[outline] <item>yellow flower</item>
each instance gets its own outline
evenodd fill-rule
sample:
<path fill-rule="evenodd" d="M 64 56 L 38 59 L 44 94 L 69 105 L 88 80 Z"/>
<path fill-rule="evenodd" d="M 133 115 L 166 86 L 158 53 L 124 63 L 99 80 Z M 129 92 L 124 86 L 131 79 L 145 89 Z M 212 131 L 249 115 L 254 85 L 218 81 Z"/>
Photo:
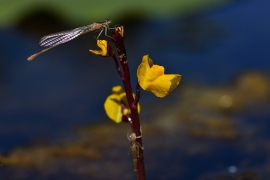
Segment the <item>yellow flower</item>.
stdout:
<path fill-rule="evenodd" d="M 124 37 L 124 26 L 119 26 L 117 27 L 116 28 L 116 32 L 117 30 L 119 34 L 123 37 Z"/>
<path fill-rule="evenodd" d="M 88 50 L 91 52 L 96 55 L 105 56 L 109 56 L 113 55 L 113 52 L 110 46 L 106 40 L 97 40 L 97 46 L 101 49 L 99 50 Z"/>
<path fill-rule="evenodd" d="M 131 112 L 127 101 L 126 94 L 124 90 L 121 86 L 114 86 L 112 89 L 112 94 L 108 96 L 106 100 L 105 101 L 104 106 L 107 116 L 112 120 L 117 123 L 119 123 L 122 121 L 122 117 L 124 116 L 128 116 L 130 113 Z M 138 112 L 140 112 L 140 106 L 138 102 L 137 110 L 138 108 Z M 133 95 L 135 96 L 134 93 Z"/>
<path fill-rule="evenodd" d="M 143 90 L 149 91 L 156 95 L 156 96 L 161 98 L 166 96 L 177 87 L 181 79 L 181 75 L 177 74 L 164 74 L 165 71 L 163 66 L 155 65 L 154 66 L 153 62 L 149 57 L 149 55 L 144 55 L 142 61 L 137 70 L 137 75 L 139 84 Z"/>

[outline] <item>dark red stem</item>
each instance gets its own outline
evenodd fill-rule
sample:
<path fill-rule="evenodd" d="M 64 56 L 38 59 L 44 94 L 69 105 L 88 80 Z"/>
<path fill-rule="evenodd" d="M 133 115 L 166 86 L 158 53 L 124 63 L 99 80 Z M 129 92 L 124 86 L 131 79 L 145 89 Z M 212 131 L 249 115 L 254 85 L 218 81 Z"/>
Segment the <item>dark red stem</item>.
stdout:
<path fill-rule="evenodd" d="M 123 83 L 126 94 L 127 99 L 131 112 L 131 119 L 132 123 L 129 124 L 132 126 L 133 133 L 134 132 L 138 138 L 136 140 L 137 144 L 138 142 L 138 147 L 139 153 L 137 161 L 137 176 L 138 180 L 145 180 L 145 171 L 144 164 L 143 147 L 141 133 L 140 123 L 139 116 L 137 108 L 138 100 L 139 102 L 140 93 L 138 84 L 137 83 L 136 92 L 136 96 L 134 100 L 131 84 L 130 81 L 130 74 L 127 57 L 125 48 L 124 43 L 124 38 L 119 31 L 120 30 L 116 28 L 112 35 L 113 39 L 112 40 L 116 47 L 116 48 L 122 68 L 121 78 Z M 124 27 L 122 25 L 122 31 Z"/>
<path fill-rule="evenodd" d="M 117 59 L 115 55 L 112 55 L 113 58 L 115 63 L 115 67 L 118 73 L 122 80 L 123 74 L 123 72 L 120 67 Z"/>
<path fill-rule="evenodd" d="M 136 94 L 135 99 L 133 103 L 133 106 L 137 106 L 138 103 L 140 98 L 140 86 L 138 82 L 137 81 L 136 90 Z"/>

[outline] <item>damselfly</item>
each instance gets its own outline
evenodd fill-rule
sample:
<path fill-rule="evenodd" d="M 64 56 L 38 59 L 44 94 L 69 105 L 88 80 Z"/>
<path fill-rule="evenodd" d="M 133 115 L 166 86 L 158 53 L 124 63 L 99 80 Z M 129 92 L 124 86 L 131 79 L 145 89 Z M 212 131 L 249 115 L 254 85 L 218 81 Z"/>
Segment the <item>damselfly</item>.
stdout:
<path fill-rule="evenodd" d="M 98 34 L 97 38 L 97 40 L 105 28 L 105 35 L 111 38 L 111 37 L 107 35 L 107 30 L 110 29 L 109 26 L 110 22 L 111 24 L 111 19 L 107 19 L 103 22 L 96 22 L 89 25 L 84 26 L 80 27 L 70 30 L 60 32 L 52 34 L 45 36 L 40 40 L 39 44 L 44 47 L 49 47 L 45 49 L 35 54 L 34 54 L 26 59 L 29 61 L 33 60 L 33 59 L 42 53 L 43 53 L 56 46 L 67 42 L 83 34 L 97 30 L 101 29 L 100 33 Z"/>

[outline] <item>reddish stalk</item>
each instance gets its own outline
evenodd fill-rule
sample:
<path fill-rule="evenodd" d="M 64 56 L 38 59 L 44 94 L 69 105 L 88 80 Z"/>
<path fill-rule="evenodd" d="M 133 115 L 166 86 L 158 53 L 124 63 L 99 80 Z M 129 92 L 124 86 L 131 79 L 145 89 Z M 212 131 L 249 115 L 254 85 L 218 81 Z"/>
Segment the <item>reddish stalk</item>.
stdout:
<path fill-rule="evenodd" d="M 136 145 L 138 148 L 137 167 L 134 169 L 137 169 L 137 179 L 140 180 L 145 180 L 145 171 L 144 164 L 143 149 L 142 138 L 140 122 L 137 107 L 139 101 L 140 95 L 139 87 L 140 89 L 140 87 L 137 83 L 136 88 L 136 95 L 134 100 L 131 84 L 130 81 L 130 74 L 126 52 L 124 42 L 124 28 L 123 26 L 115 29 L 115 30 L 112 34 L 112 40 L 116 47 L 116 49 L 120 63 L 122 67 L 122 72 L 121 70 L 118 63 L 117 59 L 114 54 L 113 56 L 112 56 L 115 62 L 116 68 L 116 69 L 122 80 L 126 94 L 127 99 L 131 112 L 130 117 L 132 122 L 130 122 L 130 123 L 132 130 L 136 135 Z"/>

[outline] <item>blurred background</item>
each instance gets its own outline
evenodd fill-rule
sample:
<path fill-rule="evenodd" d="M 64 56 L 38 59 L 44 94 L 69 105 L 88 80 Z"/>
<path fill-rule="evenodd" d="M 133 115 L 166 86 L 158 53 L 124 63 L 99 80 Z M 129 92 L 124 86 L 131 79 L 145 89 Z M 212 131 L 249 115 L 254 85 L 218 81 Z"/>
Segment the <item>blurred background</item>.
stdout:
<path fill-rule="evenodd" d="M 124 25 L 126 36 L 125 42 L 132 76 L 133 88 L 136 84 L 136 70 L 143 55 L 149 54 L 155 63 L 164 66 L 167 74 L 182 74 L 181 84 L 166 98 L 160 99 L 148 92 L 141 92 L 141 120 L 143 127 L 143 139 L 145 151 L 145 162 L 147 179 L 220 180 L 269 180 L 270 176 L 270 120 L 270 78 L 269 74 L 270 64 L 269 60 L 270 54 L 270 0 L 184 0 L 168 1 L 94 0 L 90 1 L 80 0 L 57 1 L 53 0 L 16 0 L 10 1 L 0 0 L 0 153 L 0 179 L 117 179 L 135 179 L 128 141 L 126 136 L 129 130 L 128 124 L 114 124 L 106 116 L 102 105 L 114 85 L 122 85 L 112 59 L 94 56 L 87 50 L 97 49 L 95 38 L 99 32 L 88 33 L 41 55 L 31 62 L 27 62 L 27 57 L 44 49 L 38 45 L 40 37 L 53 33 L 74 28 L 109 19 L 113 21 L 112 25 Z"/>

